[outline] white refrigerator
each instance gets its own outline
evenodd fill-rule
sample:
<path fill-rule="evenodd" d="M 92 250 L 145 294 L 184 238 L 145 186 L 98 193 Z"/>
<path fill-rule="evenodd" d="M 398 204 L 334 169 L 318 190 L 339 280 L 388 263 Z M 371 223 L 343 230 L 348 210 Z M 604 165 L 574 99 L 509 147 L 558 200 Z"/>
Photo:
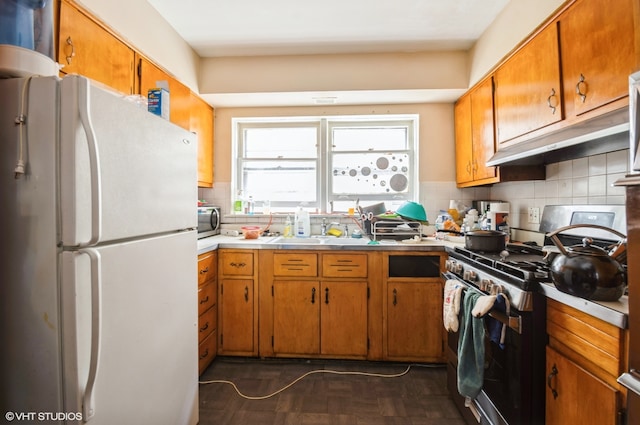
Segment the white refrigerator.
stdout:
<path fill-rule="evenodd" d="M 195 136 L 80 75 L 62 78 L 52 77 L 0 79 L 0 156 L 2 183 L 0 193 L 2 216 L 0 281 L 0 414 L 6 423 L 98 424 L 194 424 L 198 422 L 197 321 L 197 142 Z"/>

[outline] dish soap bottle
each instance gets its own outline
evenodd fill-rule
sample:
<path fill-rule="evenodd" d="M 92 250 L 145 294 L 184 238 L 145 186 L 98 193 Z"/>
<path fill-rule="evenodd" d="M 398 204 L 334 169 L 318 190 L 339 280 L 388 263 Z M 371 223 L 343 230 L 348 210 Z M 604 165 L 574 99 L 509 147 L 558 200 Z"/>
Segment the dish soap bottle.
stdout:
<path fill-rule="evenodd" d="M 310 219 L 309 212 L 304 210 L 302 207 L 298 207 L 296 214 L 295 223 L 295 237 L 310 237 Z"/>
<path fill-rule="evenodd" d="M 287 215 L 284 226 L 283 235 L 285 238 L 289 238 L 293 236 L 292 229 L 292 223 L 290 215 Z"/>

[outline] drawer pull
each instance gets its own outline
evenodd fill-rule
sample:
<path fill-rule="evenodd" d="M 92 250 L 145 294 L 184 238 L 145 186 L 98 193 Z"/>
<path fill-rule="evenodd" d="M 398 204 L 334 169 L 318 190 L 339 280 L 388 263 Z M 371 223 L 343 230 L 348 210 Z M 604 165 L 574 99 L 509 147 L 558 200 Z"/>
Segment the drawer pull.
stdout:
<path fill-rule="evenodd" d="M 248 286 L 245 286 L 245 290 L 244 294 L 245 302 L 248 302 L 249 298 L 249 291 Z"/>
<path fill-rule="evenodd" d="M 209 327 L 209 322 L 208 322 L 202 327 L 201 327 L 199 331 L 202 332 L 206 331 Z"/>
<path fill-rule="evenodd" d="M 75 56 L 75 47 L 72 40 L 71 36 L 69 36 L 66 40 L 66 44 L 71 47 L 71 51 L 69 55 L 66 56 L 66 60 L 69 65 L 71 64 L 73 59 Z"/>
<path fill-rule="evenodd" d="M 314 286 L 311 291 L 311 303 L 314 304 L 315 302 L 316 289 Z"/>
<path fill-rule="evenodd" d="M 576 94 L 577 94 L 581 97 L 582 103 L 585 103 L 587 95 L 586 96 L 587 83 L 585 82 L 585 78 L 583 74 L 580 74 L 580 78 L 575 88 L 576 90 Z M 583 93 L 582 88 L 582 87 L 583 85 L 585 89 Z"/>
<path fill-rule="evenodd" d="M 209 268 L 207 267 L 205 268 L 200 270 L 200 274 L 204 274 L 208 272 L 209 270 Z"/>
<path fill-rule="evenodd" d="M 551 373 L 548 375 L 547 380 L 547 384 L 550 389 L 555 400 L 558 396 L 558 393 L 556 389 L 552 387 L 552 381 L 554 377 L 558 375 L 558 370 L 555 364 L 554 363 Z"/>
<path fill-rule="evenodd" d="M 205 358 L 208 357 L 209 353 L 208 348 L 207 348 L 204 353 L 202 353 L 199 357 L 200 361 L 201 360 Z"/>
<path fill-rule="evenodd" d="M 552 114 L 555 114 L 558 102 L 557 102 L 555 89 L 552 88 L 550 94 L 547 99 L 547 103 L 548 107 L 552 110 Z M 552 99 L 554 99 L 553 105 L 552 103 Z"/>
<path fill-rule="evenodd" d="M 240 262 L 242 263 L 231 262 L 230 264 L 232 267 L 241 268 L 246 266 L 246 263 Z"/>
<path fill-rule="evenodd" d="M 200 304 L 204 304 L 208 302 L 209 301 L 209 297 L 208 294 L 205 298 L 200 301 Z"/>

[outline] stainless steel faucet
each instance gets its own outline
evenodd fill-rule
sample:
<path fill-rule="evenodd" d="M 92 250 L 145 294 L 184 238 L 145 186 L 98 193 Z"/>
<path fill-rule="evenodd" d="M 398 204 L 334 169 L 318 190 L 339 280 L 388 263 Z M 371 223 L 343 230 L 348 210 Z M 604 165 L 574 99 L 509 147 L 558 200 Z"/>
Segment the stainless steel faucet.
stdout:
<path fill-rule="evenodd" d="M 322 219 L 321 230 L 321 236 L 326 236 L 327 232 L 327 227 L 326 218 L 324 218 Z"/>

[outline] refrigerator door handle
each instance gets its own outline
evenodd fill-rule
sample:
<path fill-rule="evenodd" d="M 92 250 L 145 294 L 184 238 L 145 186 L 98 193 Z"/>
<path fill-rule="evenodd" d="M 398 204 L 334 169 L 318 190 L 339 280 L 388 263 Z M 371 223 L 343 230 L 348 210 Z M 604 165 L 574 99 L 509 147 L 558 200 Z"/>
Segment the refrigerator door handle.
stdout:
<path fill-rule="evenodd" d="M 628 373 L 624 373 L 618 377 L 617 382 L 638 395 L 640 395 L 640 372 L 632 368 Z"/>
<path fill-rule="evenodd" d="M 86 248 L 78 251 L 78 252 L 89 256 L 91 264 L 91 315 L 92 319 L 91 326 L 91 332 L 90 359 L 88 375 L 83 398 L 83 421 L 88 422 L 95 414 L 95 403 L 94 392 L 100 359 L 101 343 L 101 292 L 102 288 L 101 279 L 101 259 L 100 254 L 96 249 L 90 248 Z"/>
<path fill-rule="evenodd" d="M 99 242 L 102 236 L 102 209 L 101 205 L 102 197 L 101 171 L 97 141 L 93 126 L 90 117 L 90 99 L 89 95 L 90 85 L 90 80 L 84 79 L 79 79 L 78 90 L 78 100 L 79 118 L 87 138 L 87 143 L 89 158 L 91 181 L 91 236 L 90 240 L 84 243 L 80 243 L 80 247 L 92 246 Z"/>

